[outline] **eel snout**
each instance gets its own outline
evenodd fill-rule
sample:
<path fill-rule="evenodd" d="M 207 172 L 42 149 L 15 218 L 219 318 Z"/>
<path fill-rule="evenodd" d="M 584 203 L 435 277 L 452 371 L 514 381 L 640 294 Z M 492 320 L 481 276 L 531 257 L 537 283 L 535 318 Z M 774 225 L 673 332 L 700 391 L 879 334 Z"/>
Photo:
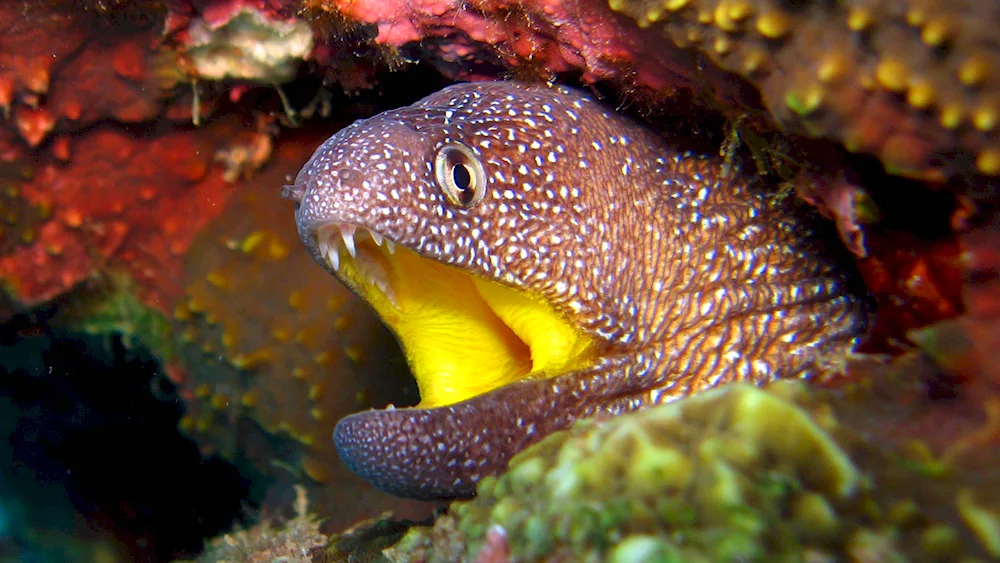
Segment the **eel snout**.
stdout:
<path fill-rule="evenodd" d="M 410 239 L 413 235 L 398 224 L 412 222 L 396 213 L 386 213 L 388 207 L 373 205 L 373 202 L 385 202 L 393 186 L 399 183 L 398 171 L 388 164 L 426 152 L 423 136 L 397 119 L 370 119 L 360 121 L 343 129 L 322 144 L 300 171 L 292 184 L 283 186 L 281 196 L 295 202 L 295 219 L 300 238 L 315 260 L 336 275 L 337 268 L 331 268 L 329 247 L 336 242 L 353 254 L 354 242 L 367 237 L 379 245 L 386 241 L 392 251 L 395 239 Z M 392 139 L 391 150 L 387 147 L 387 139 Z"/>

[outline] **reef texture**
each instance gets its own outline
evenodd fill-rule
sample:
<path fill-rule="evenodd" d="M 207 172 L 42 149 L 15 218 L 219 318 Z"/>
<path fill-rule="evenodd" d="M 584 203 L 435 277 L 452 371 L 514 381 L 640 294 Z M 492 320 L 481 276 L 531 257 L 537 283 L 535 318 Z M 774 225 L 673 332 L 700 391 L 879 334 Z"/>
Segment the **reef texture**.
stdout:
<path fill-rule="evenodd" d="M 507 474 L 482 481 L 476 500 L 457 504 L 431 528 L 415 528 L 386 554 L 394 561 L 733 561 L 809 560 L 814 561 L 943 561 L 1000 556 L 996 533 L 999 525 L 997 450 L 968 452 L 937 464 L 922 455 L 933 448 L 921 442 L 898 446 L 886 438 L 895 426 L 921 415 L 912 402 L 884 416 L 865 414 L 859 429 L 858 412 L 845 406 L 886 398 L 871 389 L 836 393 L 812 391 L 799 382 L 779 382 L 764 390 L 738 383 L 665 405 L 611 419 L 587 421 L 553 435 L 515 457 Z M 868 426 L 877 421 L 888 426 L 881 431 Z M 975 477 L 964 469 L 979 468 Z"/>
<path fill-rule="evenodd" d="M 306 482 L 315 511 L 349 518 L 400 505 L 366 491 L 334 461 L 329 436 L 338 417 L 360 408 L 408 399 L 381 346 L 388 337 L 365 310 L 296 248 L 290 210 L 277 203 L 277 190 L 319 142 L 347 120 L 379 110 L 351 104 L 341 91 L 409 89 L 384 80 L 380 70 L 432 66 L 451 78 L 499 78 L 596 82 L 611 100 L 682 111 L 694 105 L 731 120 L 731 156 L 779 181 L 810 173 L 800 196 L 834 219 L 881 306 L 875 335 L 881 350 L 899 351 L 918 341 L 944 373 L 929 380 L 942 403 L 915 403 L 936 414 L 958 393 L 993 423 L 946 434 L 932 417 L 905 429 L 909 436 L 958 442 L 977 453 L 995 451 L 1000 374 L 989 352 L 1000 344 L 1000 259 L 995 176 L 999 175 L 997 9 L 993 3 L 806 3 L 677 1 L 649 2 L 458 0 L 399 1 L 170 0 L 163 2 L 0 2 L 0 319 L 52 306 L 59 318 L 94 331 L 119 331 L 158 353 L 189 406 L 183 425 L 206 449 L 249 462 L 273 479 Z M 865 168 L 850 151 L 872 154 L 890 170 L 920 179 L 910 183 Z M 986 549 L 964 528 L 942 516 L 967 549 Z M 992 522 L 977 491 L 970 504 L 975 522 Z M 502 533 L 488 535 L 495 553 L 505 553 Z M 869 423 L 875 407 L 865 403 L 858 419 Z M 840 511 L 837 497 L 819 492 L 819 499 Z M 926 224 L 939 225 L 928 232 L 908 233 Z M 718 119 L 697 132 L 714 134 Z M 874 378 L 875 369 L 852 377 Z M 804 137 L 828 138 L 810 145 Z"/>
<path fill-rule="evenodd" d="M 25 307 L 51 300 L 112 262 L 141 278 L 163 280 L 176 268 L 192 234 L 214 217 L 213 209 L 221 203 L 224 181 L 206 175 L 209 159 L 183 149 L 203 142 L 192 132 L 175 131 L 147 143 L 136 143 L 135 134 L 120 126 L 90 129 L 95 123 L 109 121 L 122 125 L 146 122 L 171 111 L 174 106 L 158 98 L 157 80 L 150 68 L 151 44 L 157 36 L 152 15 L 137 8 L 126 18 L 111 18 L 84 11 L 44 9 L 38 5 L 13 2 L 0 7 L 0 54 L 0 107 L 7 118 L 0 130 L 0 157 L 4 163 L 5 219 L 12 228 L 3 233 L 0 273 L 6 287 Z M 155 282 L 149 286 L 151 301 L 163 296 Z M 195 213 L 178 209 L 181 202 L 200 207 Z"/>
<path fill-rule="evenodd" d="M 806 2 L 792 6 L 772 0 L 663 0 L 659 1 L 589 0 L 537 2 L 439 0 L 430 2 L 318 1 L 314 3 L 350 19 L 377 25 L 375 42 L 397 48 L 416 42 L 446 64 L 470 60 L 500 61 L 511 68 L 527 66 L 548 77 L 563 71 L 582 71 L 584 81 L 612 80 L 659 90 L 693 87 L 704 95 L 753 113 L 760 101 L 783 128 L 790 132 L 835 139 L 849 150 L 874 153 L 892 170 L 925 177 L 941 178 L 974 170 L 993 176 L 1000 174 L 1000 143 L 996 139 L 1000 58 L 997 46 L 998 7 L 977 2 L 940 3 L 918 0 L 892 5 L 861 2 L 834 3 Z M 642 30 L 626 24 L 613 10 L 632 18 Z M 722 69 L 747 80 L 738 81 L 715 69 Z"/>
<path fill-rule="evenodd" d="M 838 139 L 849 151 L 873 152 L 894 172 L 941 177 L 973 167 L 988 175 L 1000 174 L 1000 146 L 996 134 L 1000 100 L 995 96 L 1000 84 L 1000 53 L 996 45 L 1000 7 L 976 2 L 939 2 L 916 0 L 887 4 L 857 1 L 837 3 L 728 0 L 661 0 L 657 2 L 610 0 L 611 7 L 634 18 L 640 26 L 658 30 L 679 46 L 695 49 L 723 68 L 747 78 L 760 90 L 765 105 L 783 126 L 797 133 Z"/>
<path fill-rule="evenodd" d="M 320 525 L 316 518 L 308 512 L 307 496 L 305 490 L 299 487 L 296 491 L 295 511 L 296 515 L 279 528 L 273 527 L 271 523 L 261 523 L 248 530 L 242 530 L 223 536 L 212 541 L 198 561 L 217 563 L 312 563 L 324 551 L 329 539 L 319 531 Z"/>
<path fill-rule="evenodd" d="M 5 295 L 0 301 L 0 320 L 24 311 L 55 310 L 53 321 L 96 333 L 123 332 L 131 343 L 154 350 L 188 406 L 180 428 L 198 440 L 206 454 L 221 454 L 280 484 L 266 501 L 268 510 L 290 503 L 292 482 L 307 482 L 315 511 L 339 516 L 331 525 L 344 525 L 401 503 L 366 487 L 338 462 L 330 436 L 336 419 L 372 403 L 406 402 L 407 383 L 393 380 L 405 364 L 394 365 L 392 338 L 348 291 L 330 280 L 299 247 L 290 209 L 279 201 L 278 189 L 326 134 L 288 131 L 276 146 L 280 120 L 291 120 L 286 100 L 273 84 L 291 78 L 312 47 L 312 32 L 298 19 L 280 17 L 260 6 L 200 11 L 189 5 L 185 16 L 136 3 L 92 8 L 5 3 L 0 8 L 0 102 L 9 119 L 0 123 L 0 274 Z M 191 53 L 178 49 L 166 27 L 181 22 L 195 37 Z M 262 40 L 287 41 L 289 52 L 266 52 L 257 60 L 245 42 Z M 24 115 L 45 116 L 45 128 L 25 128 Z M 312 112 L 328 110 L 329 99 L 319 97 Z M 295 117 L 309 117 L 311 111 L 300 106 Z"/>
<path fill-rule="evenodd" d="M 22 245 L 0 259 L 0 274 L 19 297 L 31 303 L 51 299 L 103 269 L 126 270 L 141 286 L 144 300 L 151 303 L 163 303 L 176 293 L 182 258 L 195 234 L 217 214 L 231 189 L 218 174 L 208 174 L 210 158 L 198 154 L 197 146 L 211 147 L 213 138 L 193 132 L 172 132 L 137 146 L 131 134 L 117 128 L 104 128 L 73 137 L 74 153 L 71 162 L 43 164 L 21 187 L 11 187 L 23 200 L 49 218 L 34 230 L 22 233 Z"/>
<path fill-rule="evenodd" d="M 996 208 L 989 208 L 969 217 L 959 214 L 955 221 L 962 222 L 960 240 L 962 250 L 960 268 L 962 279 L 964 311 L 962 315 L 910 331 L 908 335 L 911 340 L 918 343 L 935 362 L 946 376 L 944 384 L 946 394 L 957 392 L 970 397 L 976 397 L 990 415 L 992 426 L 975 437 L 973 442 L 995 447 L 1000 443 L 1000 365 L 996 361 L 996 350 L 1000 349 L 1000 243 L 1000 214 Z"/>

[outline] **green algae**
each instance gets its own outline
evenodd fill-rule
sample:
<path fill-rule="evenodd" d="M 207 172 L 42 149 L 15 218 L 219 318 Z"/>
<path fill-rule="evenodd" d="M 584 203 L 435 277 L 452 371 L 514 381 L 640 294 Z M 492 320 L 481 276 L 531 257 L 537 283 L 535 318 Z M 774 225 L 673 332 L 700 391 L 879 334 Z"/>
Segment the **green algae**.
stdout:
<path fill-rule="evenodd" d="M 170 322 L 163 313 L 144 304 L 137 296 L 137 290 L 124 274 L 108 274 L 99 288 L 79 295 L 63 307 L 57 320 L 62 326 L 91 335 L 119 334 L 127 347 L 143 347 L 149 350 L 163 363 L 177 357 L 177 344 L 171 334 Z"/>
<path fill-rule="evenodd" d="M 765 389 L 741 384 L 728 385 L 674 403 L 607 420 L 585 420 L 567 431 L 553 434 L 514 458 L 506 475 L 484 479 L 474 500 L 456 503 L 432 528 L 413 528 L 400 543 L 384 552 L 392 561 L 473 561 L 486 544 L 487 530 L 498 524 L 505 532 L 513 561 L 833 561 L 837 560 L 926 561 L 968 560 L 993 555 L 986 531 L 994 526 L 993 508 L 965 503 L 943 512 L 941 498 L 962 499 L 952 474 L 928 474 L 907 463 L 907 458 L 857 434 L 839 420 L 840 411 L 832 407 L 833 393 L 817 391 L 800 382 L 780 382 Z"/>

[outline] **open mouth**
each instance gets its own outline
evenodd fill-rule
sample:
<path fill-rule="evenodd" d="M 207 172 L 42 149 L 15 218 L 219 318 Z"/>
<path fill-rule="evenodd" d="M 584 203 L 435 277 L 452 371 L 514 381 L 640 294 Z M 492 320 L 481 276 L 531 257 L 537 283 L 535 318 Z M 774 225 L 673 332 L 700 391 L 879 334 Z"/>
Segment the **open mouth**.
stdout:
<path fill-rule="evenodd" d="M 595 356 L 593 339 L 557 312 L 542 297 L 519 291 L 418 254 L 365 227 L 341 223 L 329 223 L 316 230 L 317 245 L 329 268 L 343 282 L 368 302 L 398 338 L 417 383 L 421 398 L 418 408 L 429 408 L 453 404 L 520 380 L 553 377 L 588 364 Z"/>

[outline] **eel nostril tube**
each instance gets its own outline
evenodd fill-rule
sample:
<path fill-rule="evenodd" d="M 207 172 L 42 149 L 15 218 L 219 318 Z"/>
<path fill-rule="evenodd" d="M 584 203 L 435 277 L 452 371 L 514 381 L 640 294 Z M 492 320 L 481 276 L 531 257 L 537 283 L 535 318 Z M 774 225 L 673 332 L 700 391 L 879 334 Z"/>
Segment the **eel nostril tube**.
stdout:
<path fill-rule="evenodd" d="M 305 187 L 298 184 L 286 184 L 281 187 L 280 196 L 284 199 L 293 201 L 297 203 L 301 203 L 305 192 Z"/>

